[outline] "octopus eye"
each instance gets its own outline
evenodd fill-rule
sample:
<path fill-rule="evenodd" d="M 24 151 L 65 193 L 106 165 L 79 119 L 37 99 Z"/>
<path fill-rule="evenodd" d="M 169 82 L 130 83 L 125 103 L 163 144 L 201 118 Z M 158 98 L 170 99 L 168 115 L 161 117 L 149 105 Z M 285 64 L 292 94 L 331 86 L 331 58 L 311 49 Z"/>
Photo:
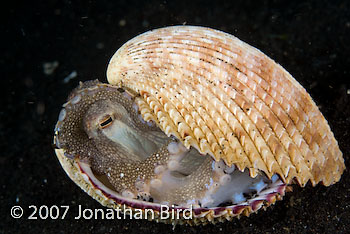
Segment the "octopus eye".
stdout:
<path fill-rule="evenodd" d="M 102 129 L 106 128 L 112 124 L 113 120 L 112 116 L 110 115 L 108 115 L 104 117 L 99 123 L 100 128 Z"/>

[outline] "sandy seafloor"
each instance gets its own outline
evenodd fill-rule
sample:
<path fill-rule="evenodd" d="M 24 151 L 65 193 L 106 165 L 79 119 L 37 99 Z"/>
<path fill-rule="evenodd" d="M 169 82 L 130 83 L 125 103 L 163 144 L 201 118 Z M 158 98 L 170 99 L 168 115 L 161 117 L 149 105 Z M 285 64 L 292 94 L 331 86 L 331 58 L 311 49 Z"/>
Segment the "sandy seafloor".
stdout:
<path fill-rule="evenodd" d="M 60 109 L 70 91 L 81 81 L 96 79 L 106 82 L 105 72 L 110 57 L 127 40 L 147 30 L 165 26 L 182 24 L 208 26 L 225 31 L 258 48 L 286 68 L 306 89 L 311 95 L 328 121 L 344 155 L 348 169 L 350 158 L 350 45 L 350 1 L 328 1 L 322 0 L 306 1 L 179 1 L 47 1 L 10 2 L 10 7 L 3 7 L 1 24 L 1 51 L 0 62 L 1 68 L 0 151 L 0 233 L 243 233 L 350 233 L 350 172 L 346 170 L 340 182 L 330 187 L 307 185 L 304 189 L 294 185 L 294 191 L 286 195 L 284 199 L 265 211 L 261 210 L 256 214 L 220 224 L 194 227 L 186 226 L 173 226 L 142 220 L 74 220 L 78 204 L 85 208 L 97 209 L 102 207 L 78 187 L 67 177 L 56 159 L 52 146 L 53 131 Z M 65 219 L 47 219 L 27 220 L 31 212 L 30 205 L 40 206 L 69 205 L 71 209 Z M 15 219 L 10 216 L 10 208 L 16 205 L 24 207 L 23 218 Z M 47 69 L 48 65 L 55 66 L 53 70 Z"/>

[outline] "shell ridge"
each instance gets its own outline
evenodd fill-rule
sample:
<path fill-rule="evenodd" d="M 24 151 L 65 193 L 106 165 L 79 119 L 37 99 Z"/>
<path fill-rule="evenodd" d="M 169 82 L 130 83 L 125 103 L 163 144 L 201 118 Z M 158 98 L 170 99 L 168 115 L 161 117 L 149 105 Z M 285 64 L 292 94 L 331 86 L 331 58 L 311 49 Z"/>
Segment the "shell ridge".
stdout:
<path fill-rule="evenodd" d="M 247 147 L 248 147 L 247 143 L 241 140 L 242 142 L 236 137 L 235 137 L 240 145 L 241 148 L 243 149 L 244 155 L 249 161 L 250 163 L 250 165 L 254 165 L 253 160 L 244 152 L 247 152 Z M 214 106 L 210 105 L 209 107 L 209 104 L 206 108 L 206 110 L 207 114 L 213 118 L 215 114 L 219 113 L 218 111 L 212 112 L 214 111 L 209 111 L 210 109 L 212 110 L 216 110 L 218 109 Z M 214 95 L 210 93 L 210 89 L 209 92 L 204 92 L 207 94 L 202 96 L 206 98 L 206 100 L 213 100 L 212 97 L 216 97 L 217 98 L 215 94 Z M 221 118 L 224 123 L 222 124 L 226 125 L 224 127 L 225 130 L 225 127 L 229 127 L 232 131 L 233 132 L 235 132 L 235 129 L 232 127 L 230 125 L 225 119 Z M 269 174 L 270 171 L 267 171 L 267 168 L 262 170 Z M 222 135 L 224 136 L 228 135 L 221 131 Z M 194 86 L 194 90 L 197 90 L 197 87 L 199 86 Z M 244 132 L 245 130 L 244 129 L 241 125 L 240 127 Z M 244 135 L 249 137 L 249 134 L 246 133 L 246 134 Z M 230 144 L 229 147 L 233 150 L 234 150 Z M 216 126 L 220 127 L 218 123 L 216 123 Z M 196 97 L 192 95 L 192 98 L 196 98 Z M 222 145 L 219 147 L 223 148 L 224 146 Z M 224 105 L 221 101 L 220 104 Z M 210 98 L 209 95 L 212 95 Z M 236 121 L 239 121 L 236 119 L 235 117 Z"/>
<path fill-rule="evenodd" d="M 197 117 L 198 115 L 202 121 L 205 122 L 203 118 L 203 114 L 208 114 L 206 113 L 201 112 L 201 113 L 197 112 L 193 105 L 186 99 L 181 99 L 187 103 L 179 103 L 177 99 L 173 99 L 172 101 L 168 99 L 168 104 L 173 106 L 171 107 L 173 108 L 169 107 L 169 109 L 175 109 L 181 114 L 182 118 L 180 122 L 184 122 L 185 123 L 193 130 L 196 128 L 201 129 L 197 124 L 191 126 L 188 121 L 183 114 L 183 110 L 182 112 L 180 108 L 186 108 L 190 113 L 193 112 L 197 113 Z M 169 86 L 168 92 L 172 92 L 169 90 L 174 89 L 177 94 L 175 95 L 180 95 L 180 93 L 183 97 L 185 95 L 182 91 L 171 85 L 170 79 L 164 79 L 164 85 Z M 211 149 L 212 147 L 208 148 L 210 149 L 209 151 L 204 148 L 199 147 L 200 151 L 204 152 L 203 153 L 207 151 L 214 157 L 213 149 Z M 210 141 L 207 134 L 204 134 L 204 137 L 207 142 L 210 143 Z M 218 139 L 216 135 L 211 132 L 212 135 L 214 136 L 216 141 L 218 141 Z M 192 135 L 193 139 L 196 139 L 196 137 Z M 181 87 L 184 88 L 184 82 Z M 149 81 L 151 83 L 155 81 Z M 197 143 L 198 145 L 198 141 L 197 139 Z"/>
<path fill-rule="evenodd" d="M 254 146 L 256 151 L 260 156 L 261 154 L 259 149 L 256 145 L 254 140 L 249 133 L 243 123 L 244 122 L 242 118 L 241 122 L 237 117 L 230 109 L 226 104 L 220 101 L 220 104 L 224 106 L 226 109 L 225 111 L 229 113 L 230 115 L 231 116 L 227 116 L 233 118 L 235 122 L 239 123 L 239 127 L 245 132 L 245 136 L 248 136 L 251 142 Z M 212 94 L 211 95 L 219 100 L 221 100 L 220 99 L 217 93 L 213 91 L 211 91 L 211 93 L 209 88 L 209 92 L 205 92 L 208 94 Z M 225 122 L 236 135 L 237 133 L 236 127 L 231 127 L 230 125 L 224 117 L 223 119 Z M 272 176 L 271 174 L 271 170 L 269 170 L 265 165 L 266 169 L 266 171 L 263 167 L 262 169 L 267 175 Z M 241 142 L 240 143 L 243 149 L 245 149 L 246 152 L 247 150 L 247 143 Z M 207 97 L 209 96 L 205 95 L 208 101 L 214 99 L 211 97 Z M 256 161 L 251 159 L 250 160 L 252 164 L 250 165 L 254 165 L 253 161 Z M 205 82 L 200 79 L 199 80 L 201 82 Z M 264 160 L 265 161 L 264 163 L 266 164 L 265 158 Z M 217 111 L 218 109 L 214 107 Z M 243 114 L 244 115 L 243 111 L 241 111 Z M 211 87 L 208 85 L 207 83 L 208 87 Z M 235 102 L 232 103 L 236 104 Z M 219 112 L 220 111 L 216 112 L 219 113 Z"/>
<path fill-rule="evenodd" d="M 293 110 L 296 116 L 305 116 L 301 122 L 299 122 L 300 118 L 295 119 L 295 118 L 290 117 L 299 133 L 303 138 L 304 143 L 306 143 L 307 147 L 312 153 L 314 158 L 319 161 L 320 157 L 314 157 L 315 151 L 311 149 L 308 141 L 306 135 L 310 132 L 314 136 L 320 136 L 315 139 L 322 139 L 320 132 L 326 129 L 326 135 L 330 134 L 333 143 L 331 148 L 333 148 L 337 151 L 339 151 L 339 148 L 334 137 L 327 122 L 320 111 L 318 109 L 316 105 L 304 88 L 296 81 L 292 80 L 291 75 L 277 64 L 278 66 L 278 70 L 282 73 L 283 77 L 287 79 L 293 87 L 298 89 L 301 93 L 301 95 L 296 95 L 296 97 L 299 101 L 300 96 L 304 96 L 307 103 L 300 104 L 300 102 L 296 102 L 292 101 L 290 110 Z M 323 154 L 325 154 L 330 150 L 329 147 L 321 147 L 322 140 L 314 142 L 317 146 L 317 147 L 322 149 L 321 158 Z M 319 164 L 314 164 L 309 167 L 311 171 L 314 171 L 313 175 L 318 169 L 317 167 L 325 168 L 324 163 L 317 162 Z M 311 179 L 317 183 L 324 180 L 328 180 L 329 179 L 324 177 L 316 179 L 317 178 Z M 276 89 L 277 93 L 286 98 L 286 92 L 280 92 L 280 89 Z M 286 82 L 283 82 L 279 79 L 277 79 L 277 84 L 284 87 Z M 311 122 L 314 127 L 312 127 L 307 123 L 306 118 Z M 310 116 L 310 112 L 316 114 L 317 118 Z M 302 131 L 301 126 L 307 129 L 307 131 Z M 270 59 L 268 61 L 271 63 L 276 63 Z M 333 154 L 333 156 L 338 157 L 339 154 Z M 306 160 L 306 164 L 308 165 L 307 160 L 311 159 L 303 158 Z M 308 111 L 306 111 L 305 106 L 308 106 Z M 318 129 L 320 125 L 323 129 Z M 330 161 L 334 157 L 329 157 Z M 289 116 L 290 111 L 286 113 Z M 274 66 L 274 64 L 270 64 L 270 66 Z M 284 107 L 283 110 L 287 110 Z M 326 124 L 319 124 L 324 123 Z"/>
<path fill-rule="evenodd" d="M 166 98 L 166 94 L 159 91 L 157 91 L 158 94 L 162 93 L 162 99 L 166 99 L 169 100 L 167 102 L 163 100 L 163 101 L 167 103 L 168 112 L 173 113 L 175 113 L 180 114 L 176 117 L 170 118 L 173 122 L 173 129 L 177 129 L 178 133 L 179 133 L 184 136 L 188 134 L 189 135 L 183 143 L 187 146 L 191 145 L 198 149 L 200 149 L 200 147 L 196 141 L 194 140 L 195 138 L 191 131 L 185 131 L 179 130 L 179 124 L 176 123 L 186 123 L 187 127 L 191 128 L 192 130 L 194 126 L 190 126 L 186 120 L 185 116 L 179 107 L 183 106 L 184 105 L 176 101 L 175 103 L 167 98 Z M 157 110 L 158 105 L 157 108 L 150 108 L 153 110 L 153 114 L 157 116 L 157 113 L 162 112 L 162 114 L 168 115 L 167 114 L 161 107 L 161 110 Z M 215 154 L 209 149 L 204 148 L 203 153 L 208 153 L 212 155 L 214 157 Z M 153 93 L 155 93 L 155 91 L 151 89 L 148 89 L 148 92 Z M 153 83 L 154 85 L 154 80 L 149 80 L 148 83 L 149 84 Z M 163 125 L 165 124 L 160 124 L 161 127 L 164 131 L 165 129 Z M 155 98 L 151 100 L 159 103 L 157 99 Z M 168 83 L 168 80 L 164 80 L 164 85 Z M 181 137 L 175 135 L 177 138 L 181 140 Z M 176 110 L 176 112 L 172 112 L 171 110 Z M 151 98 L 147 101 L 150 103 Z M 185 127 L 180 128 L 182 129 L 187 128 Z M 189 139 L 190 136 L 193 140 Z M 185 142 L 190 142 L 191 143 L 187 143 Z M 178 127 L 175 126 L 178 125 Z"/>

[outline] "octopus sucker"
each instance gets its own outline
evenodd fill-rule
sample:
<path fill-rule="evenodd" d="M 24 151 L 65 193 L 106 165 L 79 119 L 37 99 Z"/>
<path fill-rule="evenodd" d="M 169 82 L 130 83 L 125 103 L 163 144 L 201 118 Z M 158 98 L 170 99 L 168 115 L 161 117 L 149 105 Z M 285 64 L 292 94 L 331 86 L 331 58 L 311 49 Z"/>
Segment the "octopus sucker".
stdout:
<path fill-rule="evenodd" d="M 248 215 L 281 199 L 290 184 L 295 183 L 304 186 L 310 181 L 312 186 L 321 183 L 327 186 L 339 181 L 345 167 L 342 154 L 328 124 L 306 90 L 284 69 L 257 49 L 250 46 L 231 35 L 209 28 L 190 26 L 173 26 L 150 31 L 133 38 L 122 46 L 111 59 L 107 71 L 108 85 L 95 80 L 84 82 L 71 92 L 59 115 L 55 130 L 54 142 L 57 156 L 68 175 L 82 188 L 103 205 L 115 208 L 125 204 L 132 209 L 153 209 L 157 214 L 156 220 L 174 223 L 201 224 L 229 220 L 236 216 Z M 162 205 L 168 206 L 183 218 L 162 220 L 159 215 Z M 193 209 L 193 219 L 187 220 L 180 209 Z"/>

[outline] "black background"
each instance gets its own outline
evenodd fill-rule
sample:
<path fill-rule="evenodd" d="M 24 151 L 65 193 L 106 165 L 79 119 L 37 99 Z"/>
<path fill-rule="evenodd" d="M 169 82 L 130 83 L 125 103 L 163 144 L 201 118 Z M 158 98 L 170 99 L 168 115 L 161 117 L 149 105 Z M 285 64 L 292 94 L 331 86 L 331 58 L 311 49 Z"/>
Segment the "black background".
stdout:
<path fill-rule="evenodd" d="M 350 58 L 350 5 L 348 1 L 328 1 L 324 0 L 306 1 L 150 1 L 46 1 L 11 2 L 12 7 L 1 10 L 1 50 L 0 63 L 1 67 L 0 116 L 0 187 L 0 233 L 162 233 L 166 232 L 197 233 L 236 233 L 240 232 L 263 233 L 301 233 L 306 232 L 319 233 L 323 232 L 344 233 L 350 230 L 350 183 L 349 170 L 345 171 L 340 182 L 330 187 L 308 185 L 304 188 L 294 187 L 294 191 L 286 195 L 284 199 L 265 211 L 221 224 L 196 227 L 178 226 L 173 231 L 171 225 L 159 224 L 142 220 L 74 220 L 78 205 L 93 209 L 102 207 L 78 187 L 66 176 L 56 158 L 52 147 L 53 129 L 62 105 L 70 91 L 81 81 L 96 79 L 106 82 L 105 74 L 108 61 L 115 51 L 129 39 L 150 29 L 166 26 L 183 24 L 208 26 L 225 31 L 258 48 L 286 68 L 309 92 L 330 124 L 349 168 L 350 136 Z M 64 220 L 26 220 L 30 213 L 29 205 L 70 205 L 70 212 Z M 24 216 L 20 219 L 11 219 L 10 208 L 15 205 L 24 207 Z M 51 75 L 45 74 L 43 66 L 57 61 L 59 65 Z M 64 78 L 75 71 L 78 76 L 64 84 Z"/>

